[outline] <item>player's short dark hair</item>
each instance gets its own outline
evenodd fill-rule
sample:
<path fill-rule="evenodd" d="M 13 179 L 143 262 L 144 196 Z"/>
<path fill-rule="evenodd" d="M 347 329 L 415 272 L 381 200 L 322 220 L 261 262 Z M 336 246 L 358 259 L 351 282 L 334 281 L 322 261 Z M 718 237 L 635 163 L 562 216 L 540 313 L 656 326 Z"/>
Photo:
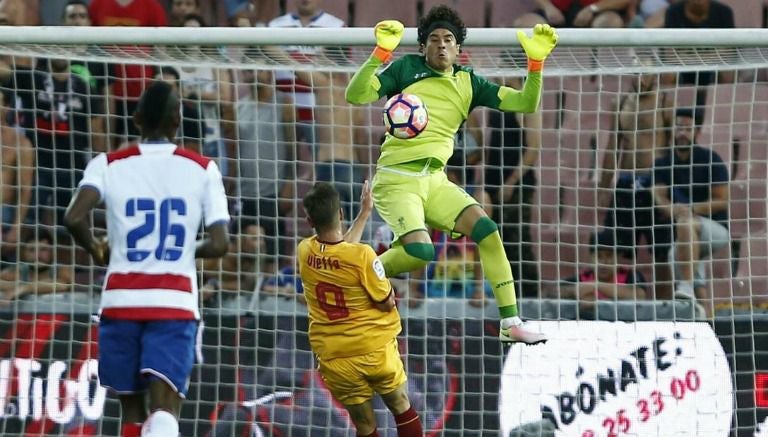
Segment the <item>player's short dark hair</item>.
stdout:
<path fill-rule="evenodd" d="M 338 191 L 330 183 L 324 182 L 318 182 L 313 187 L 303 198 L 303 206 L 307 215 L 312 222 L 316 230 L 323 230 L 335 225 L 339 218 L 340 202 L 340 197 Z"/>
<path fill-rule="evenodd" d="M 418 43 L 425 45 L 430 33 L 437 28 L 447 28 L 453 33 L 458 44 L 463 44 L 466 37 L 466 27 L 463 21 L 460 17 L 457 11 L 445 5 L 436 5 L 430 9 L 428 13 L 420 19 L 418 27 Z"/>
<path fill-rule="evenodd" d="M 164 129 L 169 126 L 174 122 L 174 118 L 179 116 L 179 97 L 170 84 L 162 81 L 153 81 L 145 90 L 141 96 L 136 110 L 139 115 L 142 133 L 155 132 Z"/>

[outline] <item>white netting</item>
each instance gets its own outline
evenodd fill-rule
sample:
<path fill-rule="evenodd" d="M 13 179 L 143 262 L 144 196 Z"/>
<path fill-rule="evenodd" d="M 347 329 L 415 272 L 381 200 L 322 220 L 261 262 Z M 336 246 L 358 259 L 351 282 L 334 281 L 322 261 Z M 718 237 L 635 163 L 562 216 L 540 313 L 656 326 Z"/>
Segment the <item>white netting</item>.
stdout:
<path fill-rule="evenodd" d="M 735 435 L 750 435 L 766 412 L 757 407 L 756 373 L 767 371 L 768 243 L 766 210 L 768 206 L 768 50 L 765 31 L 563 31 L 560 46 L 546 64 L 539 135 L 536 116 L 504 118 L 489 110 L 477 110 L 460 134 L 450 170 L 478 196 L 486 192 L 489 213 L 497 220 L 518 277 L 523 317 L 550 320 L 542 325 L 555 337 L 554 349 L 528 349 L 506 356 L 493 337 L 498 311 L 476 268 L 476 255 L 463 244 L 434 234 L 439 259 L 422 274 L 422 282 L 395 279 L 406 327 L 402 340 L 408 366 L 411 398 L 432 435 L 489 435 L 527 428 L 545 429 L 538 434 L 555 435 L 608 435 L 607 419 L 622 425 L 619 409 L 632 415 L 626 435 L 666 435 L 665 428 L 688 435 L 727 435 L 717 430 L 722 423 Z M 346 211 L 354 213 L 362 182 L 373 175 L 381 137 L 380 102 L 354 109 L 344 102 L 344 87 L 373 44 L 371 29 L 318 29 L 312 33 L 281 29 L 133 29 L 107 34 L 97 29 L 10 29 L 0 29 L 0 78 L 5 101 L 2 118 L 3 271 L 0 286 L 0 435 L 116 435 L 117 405 L 88 381 L 96 356 L 94 314 L 103 275 L 61 230 L 61 217 L 85 162 L 97 151 L 115 149 L 136 138 L 129 119 L 142 86 L 155 78 L 179 84 L 183 102 L 180 142 L 216 158 L 224 170 L 234 220 L 231 253 L 223 262 L 203 263 L 200 281 L 205 296 L 204 364 L 197 367 L 182 415 L 182 435 L 354 435 L 346 415 L 333 403 L 316 373 L 306 338 L 306 311 L 295 274 L 294 247 L 309 231 L 299 201 L 315 180 L 332 180 L 343 193 Z M 715 315 L 713 338 L 704 324 L 690 324 L 694 308 L 689 301 L 671 298 L 672 285 L 654 272 L 653 247 L 644 234 L 623 267 L 643 273 L 647 298 L 578 303 L 572 286 L 560 282 L 594 264 L 589 247 L 590 233 L 603 228 L 618 175 L 608 174 L 609 185 L 599 185 L 614 129 L 620 125 L 624 146 L 670 135 L 669 112 L 679 107 L 697 107 L 702 118 L 698 143 L 719 153 L 728 169 L 729 242 L 703 263 L 706 275 L 700 303 Z M 512 29 L 471 29 L 461 60 L 480 74 L 518 88 L 526 66 Z M 616 394 L 592 411 L 585 383 L 608 368 L 630 381 L 634 371 L 638 392 L 621 401 Z M 522 140 L 532 150 L 541 141 L 523 185 L 506 198 L 499 186 L 524 156 L 518 147 Z M 685 329 L 661 323 L 632 325 L 640 335 L 627 335 L 628 329 L 589 325 L 592 318 L 629 321 L 679 321 Z M 363 237 L 378 250 L 390 244 L 382 222 L 374 218 Z M 668 406 L 643 420 L 640 401 L 652 404 L 655 388 Z M 567 337 L 569 328 L 579 333 L 601 329 L 600 340 Z M 393 420 L 378 409 L 384 435 L 395 435 Z M 686 414 L 689 429 L 667 428 L 677 414 Z M 545 357 L 539 369 L 508 360 L 534 360 L 534 355 Z M 641 80 L 656 83 L 656 91 L 637 92 Z M 543 379 L 557 380 L 556 392 L 547 391 Z M 667 374 L 665 353 L 678 358 Z M 16 235 L 19 210 L 29 210 Z M 690 397 L 679 399 L 681 385 L 687 383 Z M 514 392 L 525 381 L 534 392 Z M 556 320 L 578 320 L 581 325 L 557 324 Z M 409 42 L 397 54 L 417 51 Z M 695 356 L 711 361 L 697 369 Z M 721 344 L 729 361 L 724 373 Z M 103 226 L 103 214 L 96 213 L 93 220 Z M 408 299 L 420 291 L 427 299 Z M 658 143 L 650 155 L 662 154 Z"/>

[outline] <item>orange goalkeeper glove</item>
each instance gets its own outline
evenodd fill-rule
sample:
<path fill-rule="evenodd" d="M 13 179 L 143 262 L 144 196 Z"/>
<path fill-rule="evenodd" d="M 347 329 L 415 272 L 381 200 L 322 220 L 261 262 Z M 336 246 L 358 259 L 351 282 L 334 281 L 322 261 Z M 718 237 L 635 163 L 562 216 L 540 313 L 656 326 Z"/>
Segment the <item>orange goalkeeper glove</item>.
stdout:
<path fill-rule="evenodd" d="M 377 47 L 374 52 L 374 55 L 383 62 L 387 62 L 392 57 L 392 53 L 398 46 L 403 36 L 404 30 L 404 25 L 400 22 L 396 20 L 385 20 L 376 24 L 374 30 L 377 43 Z"/>

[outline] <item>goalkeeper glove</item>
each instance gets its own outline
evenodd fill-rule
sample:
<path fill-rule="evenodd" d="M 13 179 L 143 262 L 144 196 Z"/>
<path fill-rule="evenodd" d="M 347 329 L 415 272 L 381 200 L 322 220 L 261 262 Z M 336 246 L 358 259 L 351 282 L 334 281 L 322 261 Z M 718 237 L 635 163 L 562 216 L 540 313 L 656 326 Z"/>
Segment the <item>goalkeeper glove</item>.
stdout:
<path fill-rule="evenodd" d="M 539 63 L 543 62 L 548 55 L 549 55 L 556 45 L 558 40 L 558 36 L 554 28 L 546 24 L 537 24 L 533 29 L 533 36 L 529 38 L 521 29 L 517 32 L 518 39 L 528 58 L 532 61 Z"/>
<path fill-rule="evenodd" d="M 402 38 L 404 31 L 404 25 L 400 22 L 396 20 L 385 20 L 378 23 L 374 28 L 377 45 L 374 55 L 383 62 L 387 62 L 392 57 L 392 53 L 398 46 Z"/>

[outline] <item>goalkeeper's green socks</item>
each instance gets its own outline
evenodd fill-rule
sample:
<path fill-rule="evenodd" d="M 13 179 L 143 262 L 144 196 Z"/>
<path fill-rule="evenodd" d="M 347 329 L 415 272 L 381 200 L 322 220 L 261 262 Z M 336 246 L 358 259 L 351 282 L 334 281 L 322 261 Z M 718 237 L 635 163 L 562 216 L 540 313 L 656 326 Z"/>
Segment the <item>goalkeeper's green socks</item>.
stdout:
<path fill-rule="evenodd" d="M 387 277 L 393 277 L 403 273 L 411 272 L 425 267 L 430 262 L 434 259 L 435 253 L 434 246 L 430 243 L 411 243 L 403 244 L 398 241 L 396 241 L 391 248 L 378 257 L 384 266 Z"/>
<path fill-rule="evenodd" d="M 506 257 L 502 241 L 496 225 L 489 217 L 482 217 L 474 226 L 471 237 L 477 244 L 484 275 L 491 285 L 499 310 L 501 319 L 518 315 L 518 308 L 516 302 L 515 287 L 511 267 Z"/>

